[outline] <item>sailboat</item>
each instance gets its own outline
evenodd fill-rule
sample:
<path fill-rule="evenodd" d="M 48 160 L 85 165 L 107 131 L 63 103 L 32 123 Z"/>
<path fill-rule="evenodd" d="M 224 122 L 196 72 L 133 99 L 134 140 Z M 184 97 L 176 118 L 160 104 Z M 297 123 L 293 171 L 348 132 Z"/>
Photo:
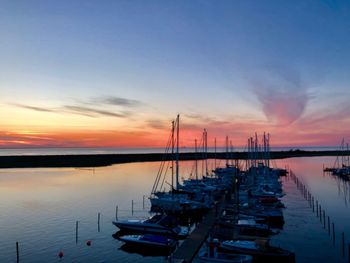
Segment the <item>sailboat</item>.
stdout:
<path fill-rule="evenodd" d="M 157 189 L 162 188 L 165 179 L 166 171 L 168 170 L 168 166 L 169 165 L 165 166 L 165 160 L 161 163 L 160 168 L 153 186 L 152 191 L 150 198 L 151 206 L 152 204 L 151 210 L 156 211 L 160 211 L 168 213 L 186 213 L 197 212 L 204 209 L 208 208 L 204 202 L 194 200 L 196 193 L 188 190 L 183 190 L 179 182 L 179 133 L 180 117 L 178 114 L 176 120 L 172 122 L 172 127 L 170 140 L 168 141 L 166 149 L 166 153 L 169 153 L 171 147 L 171 154 L 172 158 L 171 163 L 172 163 L 171 168 L 172 173 L 171 184 L 171 190 L 167 192 L 159 190 Z M 175 160 L 175 186 L 174 183 L 174 174 L 173 169 L 174 165 L 174 158 Z M 173 150 L 176 148 L 176 151 Z"/>

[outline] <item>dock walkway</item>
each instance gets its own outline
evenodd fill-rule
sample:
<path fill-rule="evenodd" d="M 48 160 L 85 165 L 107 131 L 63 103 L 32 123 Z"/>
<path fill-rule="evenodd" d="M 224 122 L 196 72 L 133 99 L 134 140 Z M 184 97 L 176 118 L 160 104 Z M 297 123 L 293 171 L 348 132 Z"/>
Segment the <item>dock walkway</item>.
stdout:
<path fill-rule="evenodd" d="M 219 201 L 215 207 L 208 211 L 208 212 L 200 223 L 196 227 L 195 229 L 190 235 L 180 246 L 174 253 L 171 258 L 171 262 L 176 263 L 187 263 L 192 262 L 194 258 L 203 244 L 207 238 L 210 230 L 214 223 L 224 201 Z"/>

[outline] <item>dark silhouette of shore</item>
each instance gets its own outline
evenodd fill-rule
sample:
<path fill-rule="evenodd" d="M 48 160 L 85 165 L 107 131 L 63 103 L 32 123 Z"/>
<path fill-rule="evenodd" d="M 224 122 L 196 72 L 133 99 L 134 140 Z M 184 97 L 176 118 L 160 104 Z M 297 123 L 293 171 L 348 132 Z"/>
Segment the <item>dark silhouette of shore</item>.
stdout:
<path fill-rule="evenodd" d="M 105 154 L 55 155 L 10 156 L 0 156 L 0 168 L 24 168 L 47 167 L 95 167 L 106 166 L 114 164 L 137 162 L 150 162 L 166 160 L 171 160 L 172 156 L 171 154 L 166 155 L 162 153 L 146 153 L 144 154 Z M 270 152 L 270 159 L 279 159 L 297 157 L 335 156 L 349 155 L 349 151 L 315 151 L 293 150 L 288 151 L 274 151 Z M 248 159 L 248 152 L 233 152 L 228 154 L 224 152 L 217 153 L 209 152 L 206 155 L 208 159 Z M 187 160 L 204 159 L 204 155 L 201 153 L 179 153 L 179 160 Z M 257 156 L 257 160 L 261 157 Z"/>

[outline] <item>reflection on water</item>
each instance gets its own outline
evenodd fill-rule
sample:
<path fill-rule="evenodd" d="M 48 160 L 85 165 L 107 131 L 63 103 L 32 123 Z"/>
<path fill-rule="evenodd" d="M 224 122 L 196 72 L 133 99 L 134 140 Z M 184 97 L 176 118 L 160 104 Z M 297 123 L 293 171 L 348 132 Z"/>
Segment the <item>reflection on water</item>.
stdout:
<path fill-rule="evenodd" d="M 0 171 L 0 262 L 14 262 L 16 257 L 15 242 L 19 241 L 21 262 L 59 262 L 58 251 L 63 250 L 65 255 L 62 261 L 73 262 L 164 262 L 165 256 L 156 257 L 126 252 L 121 247 L 123 243 L 111 237 L 118 229 L 110 223 L 115 219 L 117 205 L 119 220 L 131 217 L 131 201 L 134 200 L 134 217 L 140 218 L 149 216 L 148 210 L 149 206 L 148 198 L 144 199 L 144 195 L 149 195 L 160 163 L 137 163 L 116 165 L 92 169 L 53 168 L 33 169 L 4 169 Z M 287 193 L 283 201 L 287 207 L 284 211 L 286 223 L 282 232 L 274 238 L 276 242 L 283 242 L 284 247 L 292 246 L 297 254 L 297 262 L 316 262 L 323 259 L 334 262 L 341 262 L 342 258 L 338 240 L 336 248 L 332 248 L 332 243 L 316 216 L 312 212 L 292 181 L 285 180 L 284 186 Z M 288 166 L 300 178 L 330 216 L 335 223 L 338 238 L 343 230 L 348 243 L 350 240 L 349 183 L 322 173 L 322 165 L 334 162 L 334 158 L 322 157 L 324 158 L 295 158 L 276 161 L 280 167 Z M 192 170 L 192 162 L 181 163 L 181 177 L 187 178 Z M 75 243 L 75 223 L 79 220 L 79 233 L 78 244 Z M 97 213 L 101 213 L 100 233 L 98 232 Z M 85 240 L 92 240 L 92 246 L 86 246 Z"/>

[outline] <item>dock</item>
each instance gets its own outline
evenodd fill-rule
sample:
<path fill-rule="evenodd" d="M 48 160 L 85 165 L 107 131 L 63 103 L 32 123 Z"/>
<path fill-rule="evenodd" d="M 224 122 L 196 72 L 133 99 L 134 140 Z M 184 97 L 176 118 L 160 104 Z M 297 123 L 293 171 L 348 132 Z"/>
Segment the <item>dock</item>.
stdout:
<path fill-rule="evenodd" d="M 203 244 L 206 240 L 208 236 L 211 229 L 215 222 L 217 217 L 220 213 L 224 201 L 222 200 L 215 205 L 215 207 L 208 211 L 202 221 L 198 224 L 194 230 L 174 252 L 171 257 L 171 262 L 176 263 L 188 263 L 192 262 L 195 257 Z"/>

